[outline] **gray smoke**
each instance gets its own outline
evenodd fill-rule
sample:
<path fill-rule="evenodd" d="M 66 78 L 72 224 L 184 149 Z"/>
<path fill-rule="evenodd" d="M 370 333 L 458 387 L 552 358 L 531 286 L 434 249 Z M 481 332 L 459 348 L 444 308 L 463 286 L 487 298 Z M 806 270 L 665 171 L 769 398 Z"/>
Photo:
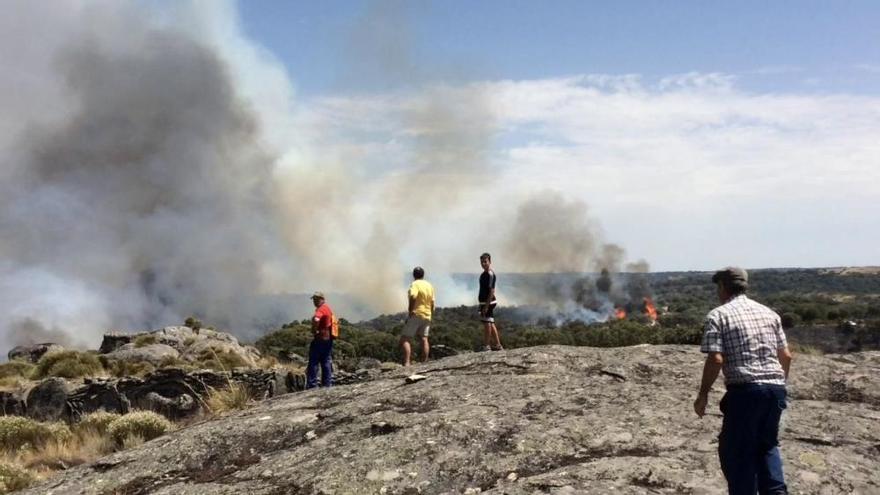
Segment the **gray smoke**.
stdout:
<path fill-rule="evenodd" d="M 551 274 L 547 275 L 521 278 L 519 283 L 510 289 L 511 302 L 531 307 L 535 319 L 552 320 L 559 324 L 567 321 L 604 322 L 613 316 L 616 308 L 640 312 L 643 298 L 650 296 L 649 267 L 645 260 L 623 265 L 626 255 L 624 249 L 615 244 L 605 242 L 599 223 L 589 215 L 585 202 L 568 200 L 558 193 L 546 191 L 521 203 L 517 210 L 510 230 L 505 240 L 503 254 L 508 263 L 525 272 Z"/>
<path fill-rule="evenodd" d="M 208 314 L 212 323 L 228 328 L 253 329 L 253 313 L 248 306 L 261 287 L 261 260 L 272 258 L 280 250 L 271 178 L 272 158 L 261 148 L 256 121 L 237 94 L 226 68 L 213 52 L 194 39 L 170 28 L 152 27 L 140 21 L 136 10 L 108 9 L 90 21 L 89 29 L 73 33 L 53 56 L 53 75 L 61 81 L 68 110 L 50 124 L 31 127 L 17 136 L 3 157 L 3 179 L 0 189 L 0 225 L 2 229 L 3 339 L 8 346 L 22 342 L 21 328 L 53 327 L 71 336 L 72 340 L 94 346 L 96 335 L 111 328 L 150 328 L 180 322 L 189 314 Z"/>
<path fill-rule="evenodd" d="M 615 281 L 607 296 L 584 281 L 507 294 L 512 303 L 529 303 L 557 293 L 586 310 L 624 290 L 617 282 L 624 250 L 601 240 L 600 230 L 583 205 L 550 193 L 521 205 L 508 238 L 500 227 L 509 209 L 486 195 L 499 175 L 489 155 L 496 126 L 492 97 L 483 86 L 433 83 L 445 71 L 426 67 L 414 49 L 417 40 L 406 28 L 411 3 L 377 2 L 353 29 L 353 71 L 343 76 L 364 80 L 366 87 L 395 90 L 381 102 L 384 114 L 339 115 L 343 128 L 294 128 L 289 106 L 293 90 L 282 71 L 253 53 L 244 41 L 219 41 L 240 35 L 222 18 L 217 33 L 194 21 L 224 15 L 225 4 L 188 4 L 188 15 L 179 15 L 176 7 L 99 1 L 89 4 L 24 2 L 17 5 L 18 20 L 0 18 L 0 102 L 6 110 L 0 119 L 0 343 L 6 346 L 47 339 L 94 347 L 103 331 L 146 329 L 182 322 L 188 315 L 250 338 L 268 325 L 308 316 L 309 304 L 304 294 L 319 289 L 330 294 L 336 311 L 352 320 L 405 308 L 404 292 L 412 265 L 424 265 L 443 306 L 471 302 L 476 296 L 447 274 L 464 266 L 477 270 L 480 251 L 499 251 L 505 271 L 591 272 L 607 267 Z M 362 160 L 356 150 L 387 138 L 394 145 L 380 164 Z M 383 138 L 372 133 L 376 121 L 384 122 Z M 263 101 L 263 90 L 280 101 Z"/>

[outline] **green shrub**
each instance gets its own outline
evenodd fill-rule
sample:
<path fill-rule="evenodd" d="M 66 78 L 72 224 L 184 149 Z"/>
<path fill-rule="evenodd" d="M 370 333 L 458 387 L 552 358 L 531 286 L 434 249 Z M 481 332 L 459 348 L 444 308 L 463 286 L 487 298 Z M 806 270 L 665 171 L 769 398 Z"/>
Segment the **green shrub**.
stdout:
<path fill-rule="evenodd" d="M 147 441 L 163 435 L 172 429 L 172 425 L 169 420 L 157 413 L 150 411 L 137 411 L 119 417 L 108 424 L 107 433 L 118 445 L 123 445 L 127 438 L 134 436 L 140 437 Z"/>
<path fill-rule="evenodd" d="M 135 338 L 133 343 L 136 348 L 144 347 L 150 345 L 158 343 L 158 339 L 156 335 L 152 334 L 145 334 L 139 336 Z"/>
<path fill-rule="evenodd" d="M 100 360 L 95 354 L 76 351 L 74 350 L 69 350 L 52 353 L 49 353 L 43 356 L 36 365 L 35 378 L 57 377 L 68 378 L 75 378 L 99 375 L 103 369 Z"/>
<path fill-rule="evenodd" d="M 103 435 L 107 433 L 110 424 L 121 416 L 120 414 L 103 411 L 96 411 L 85 416 L 77 423 L 73 426 L 76 433 L 85 433 L 94 432 Z"/>
<path fill-rule="evenodd" d="M 38 447 L 50 442 L 63 442 L 72 438 L 72 434 L 68 426 L 62 423 L 49 423 L 39 422 L 28 418 L 16 416 L 1 416 L 0 421 L 0 450 L 13 451 L 26 447 Z"/>
<path fill-rule="evenodd" d="M 34 483 L 37 479 L 36 475 L 32 472 L 22 467 L 12 463 L 4 462 L 0 462 L 0 494 L 5 494 L 24 489 Z"/>
<path fill-rule="evenodd" d="M 21 377 L 27 379 L 31 377 L 36 367 L 30 363 L 22 361 L 11 361 L 6 363 L 0 364 L 0 379 Z"/>

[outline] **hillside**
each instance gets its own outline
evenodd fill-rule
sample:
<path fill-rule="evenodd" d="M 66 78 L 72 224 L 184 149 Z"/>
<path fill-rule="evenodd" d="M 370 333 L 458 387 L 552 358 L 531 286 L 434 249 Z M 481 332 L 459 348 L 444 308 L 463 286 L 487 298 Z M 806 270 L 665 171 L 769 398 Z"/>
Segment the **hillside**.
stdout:
<path fill-rule="evenodd" d="M 722 391 L 717 387 L 710 398 L 711 414 L 700 420 L 690 410 L 703 358 L 694 346 L 643 346 L 620 348 L 546 346 L 491 353 L 468 353 L 385 374 L 370 382 L 290 394 L 263 401 L 242 412 L 190 426 L 137 447 L 67 471 L 21 493 L 33 495 L 66 494 L 134 495 L 149 494 L 386 494 L 679 493 L 701 494 L 722 493 L 724 484 L 715 452 L 721 419 L 717 406 Z M 877 493 L 880 489 L 876 460 L 880 452 L 880 352 L 869 352 L 846 355 L 796 356 L 790 390 L 792 400 L 783 421 L 782 450 L 791 493 Z M 420 372 L 428 378 L 406 385 L 406 372 Z"/>

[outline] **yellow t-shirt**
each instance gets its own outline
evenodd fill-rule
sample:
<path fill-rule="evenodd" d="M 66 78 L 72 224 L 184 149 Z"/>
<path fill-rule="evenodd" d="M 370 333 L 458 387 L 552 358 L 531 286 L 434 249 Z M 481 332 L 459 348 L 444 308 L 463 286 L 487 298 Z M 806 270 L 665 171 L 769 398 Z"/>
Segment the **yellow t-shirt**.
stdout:
<path fill-rule="evenodd" d="M 422 279 L 413 281 L 408 291 L 409 297 L 415 299 L 415 303 L 413 308 L 414 314 L 430 321 L 432 317 L 432 304 L 435 299 L 433 285 Z"/>

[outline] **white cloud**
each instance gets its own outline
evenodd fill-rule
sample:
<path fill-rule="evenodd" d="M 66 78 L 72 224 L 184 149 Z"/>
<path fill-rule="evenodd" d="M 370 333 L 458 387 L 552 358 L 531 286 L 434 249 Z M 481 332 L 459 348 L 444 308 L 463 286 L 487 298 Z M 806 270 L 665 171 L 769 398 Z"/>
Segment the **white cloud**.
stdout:
<path fill-rule="evenodd" d="M 752 93 L 738 88 L 734 76 L 690 73 L 650 80 L 637 76 L 587 75 L 556 79 L 484 82 L 443 90 L 442 98 L 452 106 L 463 95 L 478 89 L 489 97 L 490 117 L 475 111 L 473 119 L 490 118 L 493 135 L 489 160 L 497 173 L 492 183 L 496 197 L 512 200 L 542 189 L 553 189 L 587 202 L 603 217 L 610 237 L 662 268 L 679 269 L 715 266 L 731 256 L 729 244 L 718 250 L 716 241 L 730 241 L 720 223 L 747 230 L 754 254 L 741 262 L 749 266 L 869 263 L 873 255 L 868 246 L 853 248 L 844 237 L 818 245 L 815 240 L 844 220 L 855 228 L 878 231 L 878 219 L 865 213 L 865 206 L 880 198 L 880 98 L 861 95 L 816 95 L 792 93 Z M 334 97 L 307 102 L 312 123 L 322 122 L 325 129 L 332 129 L 330 142 L 344 149 L 357 149 L 362 163 L 379 183 L 388 171 L 407 167 L 406 161 L 394 163 L 408 151 L 407 136 L 421 132 L 399 116 L 423 98 L 437 98 L 437 90 L 422 94 Z M 752 238 L 753 232 L 774 232 L 773 225 L 810 223 L 814 228 L 799 230 L 797 239 Z M 454 205 L 455 210 L 477 212 L 483 207 L 479 202 Z M 817 204 L 837 212 L 831 217 L 817 216 Z M 802 245 L 816 246 L 815 250 L 794 249 Z M 681 250 L 692 250 L 692 255 L 682 259 Z"/>

